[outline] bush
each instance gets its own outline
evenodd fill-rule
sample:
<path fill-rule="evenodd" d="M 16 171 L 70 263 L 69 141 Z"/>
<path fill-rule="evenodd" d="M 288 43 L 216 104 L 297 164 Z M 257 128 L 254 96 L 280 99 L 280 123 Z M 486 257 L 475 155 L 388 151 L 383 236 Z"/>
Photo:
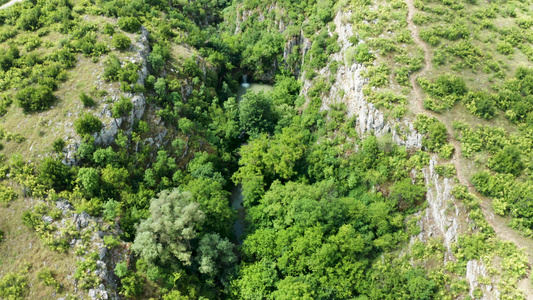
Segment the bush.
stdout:
<path fill-rule="evenodd" d="M 517 146 L 507 146 L 491 158 L 489 160 L 488 166 L 493 170 L 499 173 L 505 173 L 512 174 L 517 177 L 522 171 L 524 167 L 521 157 L 521 153 Z"/>
<path fill-rule="evenodd" d="M 37 278 L 42 281 L 45 286 L 51 286 L 56 290 L 54 291 L 59 292 L 61 287 L 60 283 L 55 279 L 51 270 L 47 268 L 43 269 L 37 273 Z"/>
<path fill-rule="evenodd" d="M 103 126 L 102 122 L 98 118 L 91 114 L 86 113 L 80 118 L 79 118 L 74 122 L 74 126 L 77 133 L 82 136 L 91 134 L 99 132 L 102 128 Z"/>
<path fill-rule="evenodd" d="M 44 185 L 48 187 L 53 188 L 57 191 L 61 191 L 70 188 L 72 184 L 73 176 L 71 169 L 59 160 L 55 160 L 48 157 L 43 160 L 39 167 L 39 173 L 38 178 L 40 182 Z"/>
<path fill-rule="evenodd" d="M 66 142 L 61 138 L 59 138 L 55 140 L 52 145 L 53 151 L 57 153 L 61 153 L 63 150 L 66 144 Z"/>
<path fill-rule="evenodd" d="M 130 38 L 126 36 L 127 35 L 120 33 L 118 33 L 113 36 L 112 41 L 113 47 L 114 45 L 117 49 L 124 50 L 125 50 L 131 46 L 131 42 Z"/>
<path fill-rule="evenodd" d="M 80 186 L 84 188 L 85 191 L 91 195 L 97 192 L 100 187 L 99 177 L 98 170 L 94 168 L 87 168 L 83 167 L 79 169 L 77 176 L 77 181 Z"/>
<path fill-rule="evenodd" d="M 452 108 L 458 100 L 459 101 L 468 91 L 465 81 L 460 77 L 448 74 L 444 74 L 439 76 L 434 84 L 423 78 L 417 78 L 418 82 L 424 91 L 430 96 L 424 102 L 424 107 L 437 112 Z"/>
<path fill-rule="evenodd" d="M 369 83 L 368 83 L 370 87 L 381 87 L 389 83 L 389 79 L 391 71 L 391 69 L 388 65 L 384 64 L 373 66 L 368 67 L 366 72 L 365 72 L 364 76 L 369 78 Z"/>
<path fill-rule="evenodd" d="M 84 107 L 91 107 L 95 106 L 96 103 L 95 102 L 91 97 L 86 94 L 87 93 L 81 92 L 79 96 L 81 102 L 83 103 Z"/>
<path fill-rule="evenodd" d="M 103 210 L 102 214 L 103 214 L 104 219 L 109 221 L 113 220 L 120 215 L 121 210 L 119 202 L 115 200 L 111 199 L 106 202 L 106 203 L 102 205 Z"/>
<path fill-rule="evenodd" d="M 99 283 L 99 280 L 97 276 L 94 272 L 97 268 L 96 259 L 93 257 L 89 257 L 84 261 L 78 261 L 77 264 L 78 267 L 75 272 L 74 277 L 78 282 L 79 287 L 86 290 L 96 287 Z"/>
<path fill-rule="evenodd" d="M 115 33 L 114 27 L 111 24 L 107 23 L 106 23 L 104 27 L 104 33 L 111 36 Z"/>
<path fill-rule="evenodd" d="M 121 96 L 120 100 L 115 103 L 114 104 L 112 108 L 112 114 L 114 118 L 126 117 L 130 114 L 133 108 L 133 105 L 130 99 L 123 96 Z"/>
<path fill-rule="evenodd" d="M 141 24 L 139 20 L 135 17 L 120 17 L 118 21 L 118 26 L 123 30 L 129 32 L 136 32 L 140 30 Z"/>
<path fill-rule="evenodd" d="M 490 119 L 494 116 L 496 112 L 495 103 L 492 96 L 486 92 L 482 91 L 478 91 L 474 92 L 470 92 L 464 97 L 463 101 L 468 109 L 472 114 L 485 119 Z"/>
<path fill-rule="evenodd" d="M 354 57 L 355 61 L 360 62 L 358 63 L 371 61 L 374 59 L 374 55 L 370 52 L 369 46 L 363 43 L 361 43 L 356 46 L 354 50 L 355 50 Z"/>
<path fill-rule="evenodd" d="M 4 235 L 5 237 L 4 231 L 0 230 L 0 243 L 4 241 Z"/>
<path fill-rule="evenodd" d="M 422 142 L 423 147 L 425 147 L 430 151 L 439 151 L 443 146 L 447 145 L 447 130 L 444 124 L 440 122 L 435 118 L 429 117 L 423 114 L 418 114 L 413 125 L 421 134 L 426 134 Z"/>
<path fill-rule="evenodd" d="M 108 248 L 112 249 L 120 245 L 122 243 L 118 239 L 111 235 L 107 235 L 105 236 L 104 237 L 104 243 Z"/>
<path fill-rule="evenodd" d="M 51 88 L 47 86 L 40 86 L 36 88 L 32 87 L 27 87 L 16 93 L 15 97 L 17 100 L 17 104 L 27 113 L 38 111 L 42 111 L 49 108 L 56 99 L 56 97 L 54 96 Z"/>
<path fill-rule="evenodd" d="M 445 125 L 439 122 L 435 122 L 428 127 L 428 134 L 426 138 L 422 141 L 423 146 L 428 148 L 428 150 L 433 151 L 438 151 L 442 146 L 446 145 L 447 137 L 447 131 Z"/>
<path fill-rule="evenodd" d="M 105 80 L 109 81 L 113 81 L 118 80 L 121 69 L 121 63 L 117 56 L 113 54 L 112 54 L 108 56 L 108 57 L 104 62 L 104 72 L 103 76 Z"/>
<path fill-rule="evenodd" d="M 0 298 L 4 299 L 15 300 L 24 299 L 24 296 L 28 290 L 28 281 L 26 275 L 22 273 L 9 273 L 0 278 Z"/>
<path fill-rule="evenodd" d="M 497 52 L 498 52 L 505 55 L 509 55 L 514 53 L 514 50 L 513 45 L 506 41 L 501 41 L 497 43 L 496 48 Z"/>
<path fill-rule="evenodd" d="M 138 66 L 132 63 L 127 63 L 121 70 L 119 74 L 119 80 L 128 84 L 132 84 L 136 83 L 139 78 L 138 70 Z"/>
<path fill-rule="evenodd" d="M 405 207 L 409 208 L 415 205 L 423 200 L 426 192 L 426 189 L 424 185 L 413 184 L 411 178 L 406 178 L 397 182 L 392 186 L 390 194 L 390 198 L 394 199 L 399 204 L 400 208 Z"/>
<path fill-rule="evenodd" d="M 0 203 L 7 203 L 17 198 L 18 195 L 17 194 L 13 188 L 7 186 L 0 185 Z"/>
<path fill-rule="evenodd" d="M 40 15 L 40 11 L 39 7 L 35 7 L 35 8 L 27 10 L 22 14 L 20 16 L 17 21 L 17 27 L 19 28 L 27 31 L 34 30 L 38 29 L 40 25 L 39 20 Z"/>
<path fill-rule="evenodd" d="M 157 72 L 162 68 L 164 67 L 165 63 L 170 57 L 170 51 L 167 45 L 160 43 L 154 45 L 153 49 L 150 53 L 148 59 L 153 69 Z"/>
<path fill-rule="evenodd" d="M 144 284 L 144 278 L 136 273 L 133 273 L 121 279 L 122 286 L 121 293 L 121 294 L 129 298 L 133 297 L 138 296 L 142 293 Z"/>
<path fill-rule="evenodd" d="M 123 278 L 129 273 L 128 270 L 127 262 L 125 261 L 121 261 L 123 262 L 118 263 L 115 268 L 114 271 L 116 275 L 120 278 Z"/>

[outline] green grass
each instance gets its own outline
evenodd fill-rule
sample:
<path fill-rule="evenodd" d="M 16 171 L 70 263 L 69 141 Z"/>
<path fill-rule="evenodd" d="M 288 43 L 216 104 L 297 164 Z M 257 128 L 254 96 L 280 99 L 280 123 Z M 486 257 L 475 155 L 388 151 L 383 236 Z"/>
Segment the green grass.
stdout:
<path fill-rule="evenodd" d="M 74 290 L 73 280 L 66 277 L 72 275 L 75 269 L 76 263 L 76 256 L 71 254 L 63 254 L 50 250 L 49 247 L 43 244 L 35 232 L 22 224 L 21 217 L 23 212 L 28 206 L 32 204 L 33 200 L 28 198 L 20 198 L 6 206 L 0 206 L 0 227 L 5 233 L 4 241 L 0 245 L 0 273 L 11 272 L 24 268 L 27 263 L 31 266 L 28 272 L 29 287 L 26 295 L 27 299 L 50 299 L 52 295 L 55 291 L 53 287 L 43 285 L 42 281 L 37 278 L 37 273 L 44 268 L 49 268 L 53 270 L 56 278 L 67 290 Z"/>

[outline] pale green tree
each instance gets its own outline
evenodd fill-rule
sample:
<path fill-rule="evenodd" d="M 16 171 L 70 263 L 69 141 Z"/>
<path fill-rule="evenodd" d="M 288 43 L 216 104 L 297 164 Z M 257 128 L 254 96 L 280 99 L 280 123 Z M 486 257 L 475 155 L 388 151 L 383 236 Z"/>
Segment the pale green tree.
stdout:
<path fill-rule="evenodd" d="M 141 223 L 137 231 L 137 235 L 131 248 L 144 259 L 150 263 L 159 265 L 169 263 L 173 264 L 178 263 L 188 266 L 192 264 L 192 256 L 191 241 L 197 237 L 198 233 L 198 229 L 203 223 L 205 219 L 205 215 L 199 208 L 199 204 L 191 201 L 192 194 L 175 189 L 171 191 L 167 190 L 160 193 L 159 197 L 152 200 L 150 207 L 150 217 Z"/>
<path fill-rule="evenodd" d="M 217 234 L 205 234 L 199 242 L 198 250 L 197 248 L 199 254 L 197 258 L 199 265 L 199 272 L 213 277 L 219 275 L 225 270 L 229 269 L 237 263 L 237 258 L 233 251 L 233 244 L 226 238 L 222 238 Z"/>

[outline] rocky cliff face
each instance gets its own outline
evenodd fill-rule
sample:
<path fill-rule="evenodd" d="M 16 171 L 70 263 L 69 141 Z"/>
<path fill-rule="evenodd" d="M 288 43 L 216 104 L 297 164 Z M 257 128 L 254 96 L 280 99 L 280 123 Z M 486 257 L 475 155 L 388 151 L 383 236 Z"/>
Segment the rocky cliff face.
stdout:
<path fill-rule="evenodd" d="M 57 221 L 50 216 L 46 215 L 42 216 L 42 221 L 57 230 L 51 233 L 54 238 L 59 239 L 66 239 L 70 247 L 77 250 L 78 260 L 85 261 L 88 253 L 98 253 L 95 263 L 96 267 L 93 271 L 87 271 L 87 275 L 95 278 L 97 282 L 94 287 L 85 291 L 79 287 L 79 282 L 71 275 L 77 296 L 83 297 L 87 295 L 91 300 L 102 299 L 119 299 L 117 291 L 118 279 L 113 272 L 116 262 L 127 259 L 129 252 L 126 245 L 121 245 L 111 249 L 106 246 L 104 242 L 104 237 L 108 235 L 116 237 L 121 234 L 118 224 L 110 225 L 102 220 L 102 218 L 92 217 L 85 212 L 77 213 L 67 199 L 59 199 L 55 204 L 56 208 L 61 212 L 61 218 Z M 47 202 L 40 201 L 41 204 L 48 205 Z"/>
<path fill-rule="evenodd" d="M 143 115 L 146 107 L 146 99 L 144 94 L 134 94 L 122 93 L 122 95 L 130 98 L 133 104 L 133 109 L 131 113 L 128 117 L 118 118 L 114 118 L 107 124 L 105 126 L 100 133 L 95 136 L 95 140 L 97 144 L 110 145 L 114 140 L 119 129 L 123 124 L 126 125 L 125 132 L 127 134 L 131 133 L 133 124 L 135 120 L 139 120 Z M 148 75 L 148 56 L 150 52 L 148 37 L 149 33 L 145 27 L 141 25 L 141 34 L 137 42 L 133 46 L 135 50 L 135 54 L 130 59 L 131 62 L 140 62 L 139 77 L 137 84 L 144 86 L 144 82 Z M 112 116 L 112 114 L 108 107 L 104 107 L 100 114 L 103 116 Z M 119 94 L 111 95 L 113 101 L 117 101 L 121 95 Z"/>
<path fill-rule="evenodd" d="M 405 120 L 386 120 L 384 113 L 380 111 L 371 103 L 366 100 L 363 94 L 363 88 L 368 80 L 361 75 L 365 68 L 362 64 L 354 63 L 350 65 L 345 63 L 345 54 L 347 49 L 354 46 L 348 39 L 354 34 L 352 26 L 349 22 L 343 20 L 351 20 L 351 12 L 340 12 L 334 17 L 335 31 L 329 34 L 338 34 L 338 43 L 341 48 L 340 51 L 331 56 L 330 61 L 335 61 L 339 62 L 338 70 L 336 74 L 331 73 L 329 64 L 324 68 L 318 71 L 319 76 L 323 76 L 327 78 L 335 77 L 335 82 L 328 93 L 324 93 L 322 97 L 322 110 L 328 109 L 330 104 L 341 102 L 345 104 L 347 109 L 347 113 L 349 117 L 356 116 L 356 127 L 357 131 L 361 137 L 368 133 L 372 132 L 377 136 L 382 136 L 391 133 L 393 140 L 397 144 L 413 150 L 421 148 L 422 135 L 417 132 L 409 121 Z M 305 96 L 313 84 L 313 80 L 304 80 L 302 94 Z"/>
<path fill-rule="evenodd" d="M 117 89 L 109 90 L 107 95 L 103 100 L 104 103 L 118 101 L 122 95 L 131 99 L 133 105 L 133 109 L 131 113 L 128 117 L 112 118 L 111 104 L 104 104 L 101 110 L 97 115 L 100 119 L 104 120 L 104 128 L 98 133 L 94 135 L 96 143 L 105 146 L 112 144 L 114 141 L 119 129 L 123 129 L 125 134 L 130 134 L 132 130 L 135 121 L 141 119 L 146 109 L 146 99 L 143 93 L 138 94 L 124 93 Z M 139 77 L 137 84 L 143 86 L 148 74 L 148 56 L 150 52 L 150 48 L 148 39 L 149 33 L 145 27 L 141 25 L 141 32 L 139 38 L 132 46 L 134 53 L 128 57 L 128 62 L 138 63 L 139 67 Z M 70 141 L 66 148 L 65 157 L 62 162 L 69 165 L 76 165 L 78 160 L 76 153 L 81 141 L 79 138 Z M 100 79 L 97 85 L 102 87 L 103 79 Z"/>
<path fill-rule="evenodd" d="M 301 64 L 303 64 L 305 55 L 311 47 L 311 40 L 305 36 L 302 30 L 298 35 L 295 35 L 288 38 L 283 47 L 283 61 L 274 61 L 270 72 L 262 75 L 256 79 L 267 82 L 272 82 L 275 72 L 279 65 L 285 65 L 297 77 L 299 77 L 301 73 Z M 241 10 L 238 6 L 235 21 L 235 34 L 241 33 L 242 27 L 242 23 L 255 14 L 257 14 L 257 20 L 261 22 L 261 21 L 265 20 L 265 15 L 267 15 L 273 11 L 276 11 L 276 16 L 280 16 L 278 19 L 274 20 L 272 30 L 275 30 L 281 33 L 285 32 L 288 26 L 293 25 L 292 21 L 285 22 L 282 17 L 285 16 L 285 10 L 276 4 L 270 6 L 264 11 Z M 298 62 L 293 65 L 289 65 L 289 56 L 295 52 L 299 57 L 299 64 Z"/>
<path fill-rule="evenodd" d="M 423 169 L 427 191 L 426 198 L 428 206 L 425 212 L 419 223 L 422 230 L 418 238 L 423 241 L 430 237 L 443 236 L 443 243 L 447 250 L 447 254 L 444 261 L 453 260 L 453 255 L 451 251 L 452 243 L 456 242 L 457 235 L 466 231 L 463 225 L 469 223 L 462 217 L 468 214 L 464 209 L 458 206 L 456 199 L 450 194 L 455 184 L 451 178 L 442 178 L 436 173 L 435 168 L 437 162 L 434 156 L 430 161 L 429 166 Z"/>
<path fill-rule="evenodd" d="M 342 21 L 351 19 L 351 12 L 339 12 L 334 18 L 335 32 L 339 38 L 340 51 L 332 55 L 331 60 L 340 62 L 336 74 L 332 74 L 329 65 L 317 72 L 319 76 L 329 78 L 333 76 L 335 80 L 329 92 L 323 92 L 321 110 L 328 110 L 331 104 L 340 102 L 346 105 L 347 115 L 356 117 L 356 130 L 361 138 L 370 133 L 379 136 L 390 134 L 394 142 L 411 150 L 418 150 L 422 148 L 422 135 L 415 130 L 411 120 L 405 119 L 396 119 L 388 120 L 383 113 L 365 99 L 363 88 L 368 80 L 362 76 L 365 70 L 364 65 L 356 63 L 349 65 L 345 63 L 345 53 L 348 48 L 354 46 L 349 39 L 354 33 L 351 23 Z M 452 251 L 452 246 L 457 240 L 457 236 L 467 231 L 469 222 L 467 210 L 450 194 L 456 183 L 452 178 L 443 178 L 434 170 L 438 160 L 435 155 L 430 161 L 430 165 L 422 170 L 427 191 L 427 208 L 419 213 L 420 219 L 418 223 L 421 229 L 421 234 L 412 238 L 412 242 L 418 239 L 424 242 L 431 238 L 441 240 L 446 248 L 443 264 L 447 262 L 456 260 Z M 478 278 L 482 276 L 487 276 L 487 272 L 483 263 L 477 260 L 473 260 L 468 262 L 465 278 L 470 286 L 469 292 L 471 296 L 476 288 L 482 287 L 485 294 L 485 299 L 495 299 L 499 293 L 493 286 L 480 286 Z M 314 85 L 314 80 L 303 80 L 302 96 L 306 96 L 309 90 Z"/>

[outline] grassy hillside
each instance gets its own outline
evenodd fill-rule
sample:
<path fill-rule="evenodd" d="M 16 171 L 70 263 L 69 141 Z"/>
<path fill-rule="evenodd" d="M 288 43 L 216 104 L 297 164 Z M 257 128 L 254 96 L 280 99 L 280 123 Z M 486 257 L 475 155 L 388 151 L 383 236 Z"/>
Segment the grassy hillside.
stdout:
<path fill-rule="evenodd" d="M 419 0 L 283 1 L 38 0 L 19 3 L 0 11 L 0 298 L 27 299 L 118 297 L 122 299 L 447 299 L 496 297 L 521 300 L 533 295 L 529 268 L 532 252 L 531 192 L 533 99 L 530 1 Z M 238 94 L 243 74 L 251 82 L 271 83 L 271 92 Z M 408 148 L 403 146 L 409 133 L 417 139 Z M 363 122 L 372 123 L 362 131 Z M 234 232 L 245 230 L 241 238 Z"/>

